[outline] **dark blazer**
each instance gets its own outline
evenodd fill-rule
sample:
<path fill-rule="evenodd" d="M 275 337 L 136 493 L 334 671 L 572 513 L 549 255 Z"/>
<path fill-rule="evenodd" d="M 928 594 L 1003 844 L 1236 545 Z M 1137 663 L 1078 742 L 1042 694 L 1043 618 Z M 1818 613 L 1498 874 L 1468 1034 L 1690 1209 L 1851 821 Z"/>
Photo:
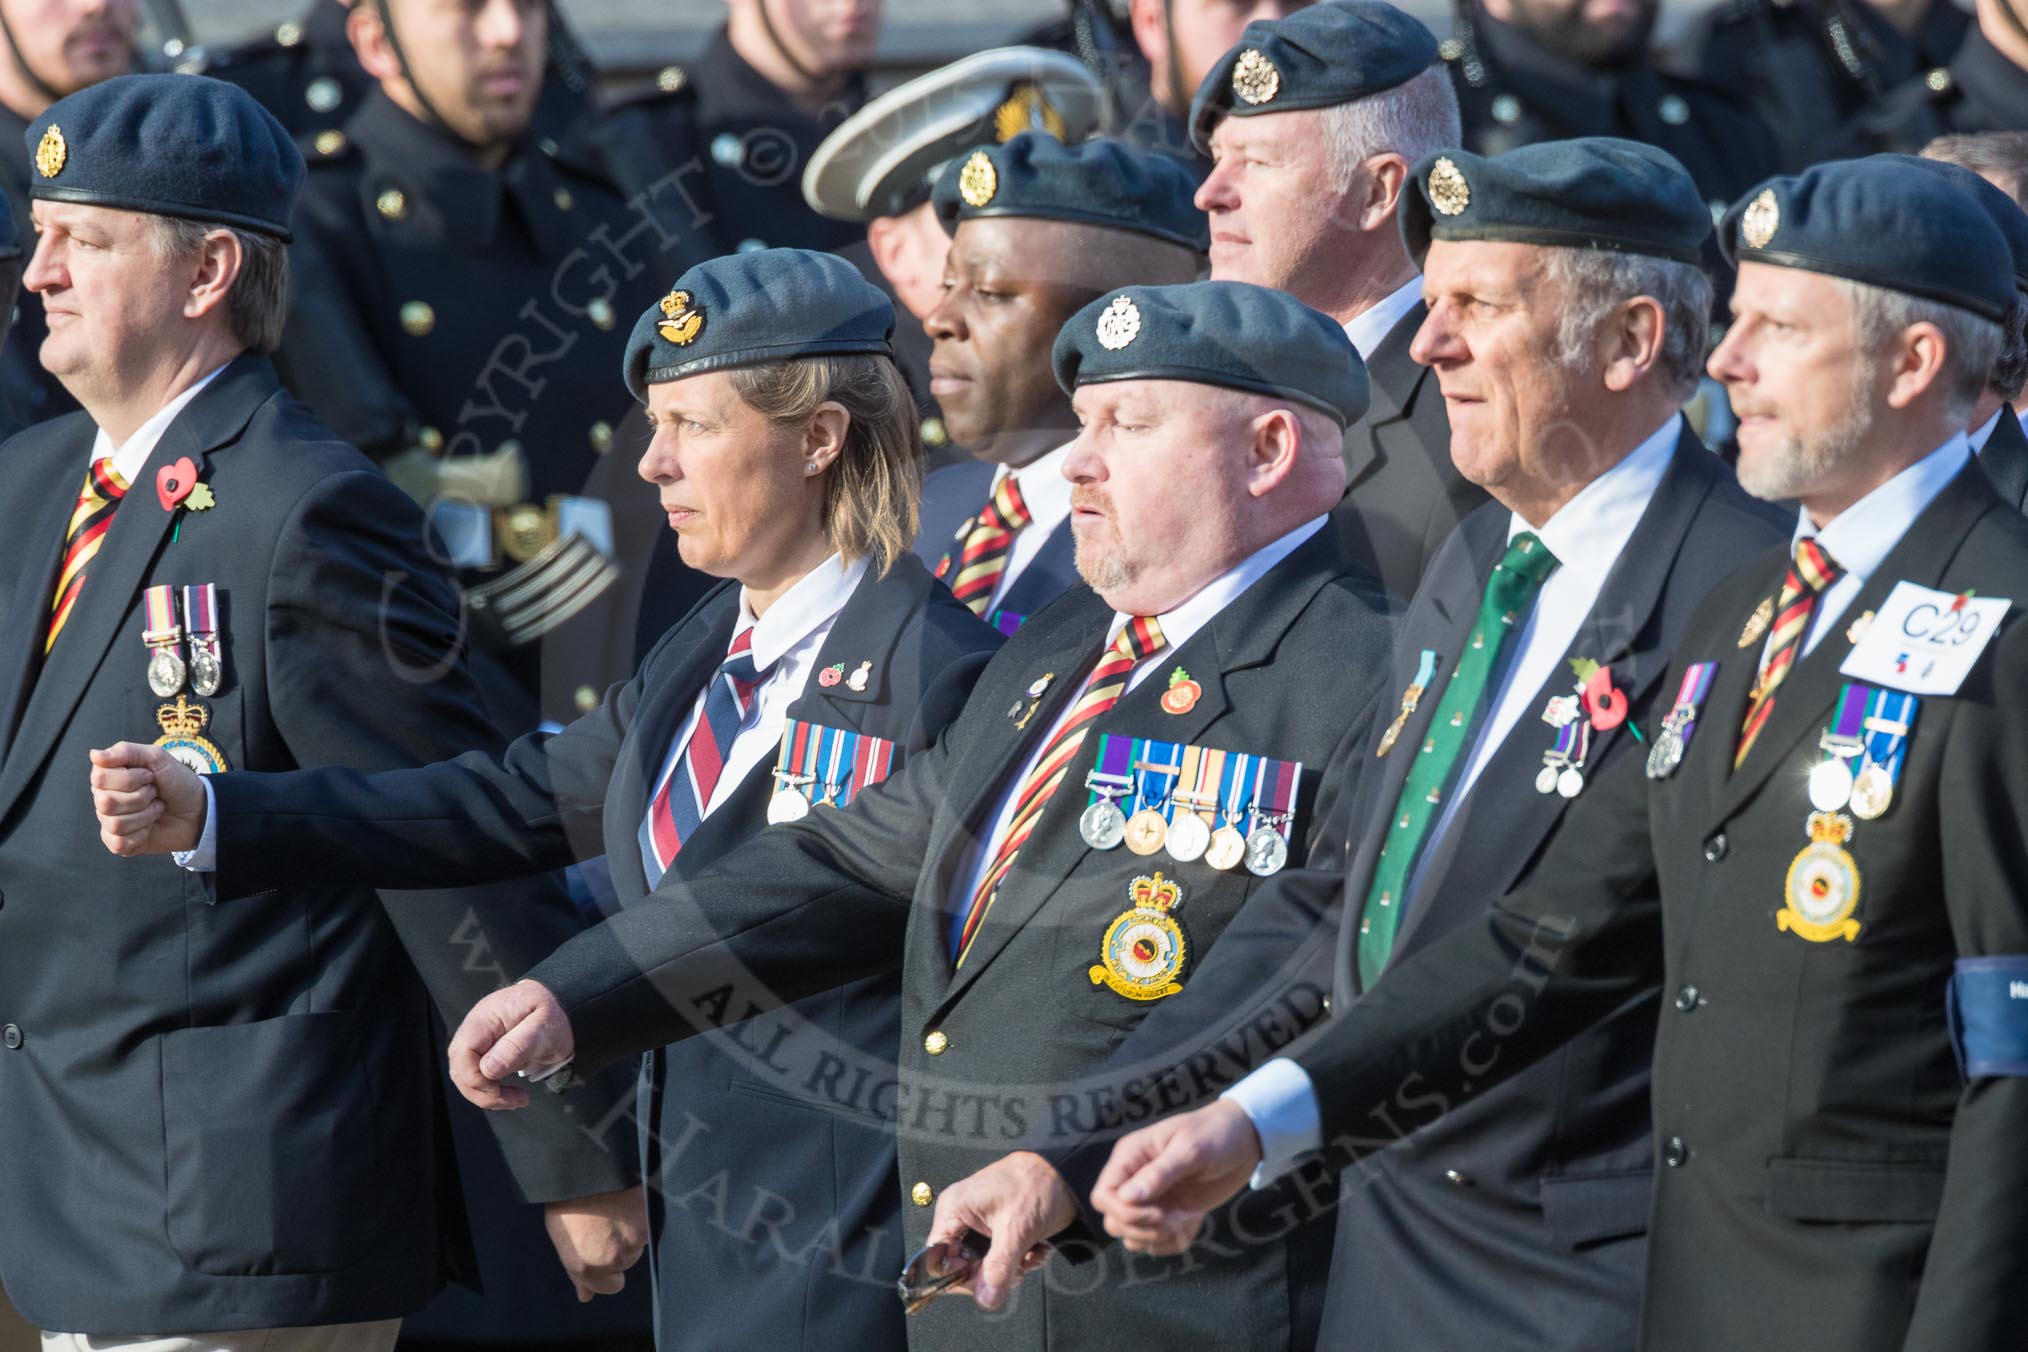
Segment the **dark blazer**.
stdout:
<path fill-rule="evenodd" d="M 1488 500 L 1484 491 L 1460 477 L 1451 460 L 1447 412 L 1433 372 L 1410 358 L 1410 345 L 1428 311 L 1419 301 L 1391 328 L 1367 364 L 1372 402 L 1366 417 L 1346 430 L 1343 444 L 1349 489 L 1332 517 L 1348 555 L 1367 566 L 1397 597 L 1413 596 L 1436 553 L 1464 515 Z"/>
<path fill-rule="evenodd" d="M 846 813 L 767 833 L 696 878 L 681 880 L 533 971 L 571 1010 L 580 1061 L 588 1069 L 685 1029 L 683 1013 L 723 987 L 718 1003 L 801 995 L 903 964 L 903 1000 L 898 1078 L 894 1062 L 805 1075 L 805 1086 L 837 1101 L 868 1104 L 897 1118 L 907 1245 L 923 1243 L 936 1191 L 990 1163 L 1046 1123 L 1071 1132 L 1094 1110 L 1077 1088 L 1151 1008 L 1116 995 L 1090 978 L 1107 926 L 1130 907 L 1129 883 L 1158 870 L 1184 886 L 1179 913 L 1191 955 L 1212 950 L 1226 923 L 1261 882 L 1249 873 L 1087 848 L 1077 832 L 1084 778 L 1107 731 L 1256 753 L 1305 765 L 1293 832 L 1300 853 L 1316 814 L 1313 780 L 1329 748 L 1372 704 L 1394 626 L 1382 593 L 1323 530 L 1292 552 L 1185 644 L 1154 659 L 1163 673 L 1182 666 L 1204 694 L 1185 714 L 1160 711 L 1166 680 L 1150 679 L 1096 720 L 956 974 L 948 957 L 949 910 L 1003 792 L 1079 689 L 1104 645 L 1110 610 L 1089 590 L 1072 591 L 1022 629 L 988 668 L 966 710 L 944 740 Z M 1325 1231 L 1253 1216 L 1253 1243 L 1233 1243 L 1222 1259 L 1139 1263 L 1126 1275 L 1115 1251 L 1095 1280 L 1029 1283 L 1012 1311 L 987 1322 L 961 1302 L 943 1302 L 909 1321 L 909 1345 L 919 1349 L 1172 1347 L 1182 1337 L 1237 1349 L 1307 1348 L 1313 1334 Z M 1026 692 L 1052 676 L 1038 702 Z"/>
<path fill-rule="evenodd" d="M 2011 408 L 2003 408 L 2001 417 L 1986 445 L 1976 456 L 2000 497 L 2018 510 L 2028 511 L 2028 436 Z"/>
<path fill-rule="evenodd" d="M 784 1065 L 890 1063 L 898 1032 L 899 978 L 891 974 L 818 993 L 723 1032 L 651 1051 L 636 1110 L 649 1189 L 659 1349 L 894 1347 L 904 1337 L 891 1272 L 902 1260 L 892 1123 L 852 1105 L 828 1107 L 783 1074 Z M 603 853 L 623 907 L 637 907 L 648 892 L 636 836 L 671 743 L 730 642 L 738 612 L 738 590 L 720 586 L 650 652 L 636 677 L 558 735 L 521 738 L 501 761 L 478 755 L 391 777 L 328 771 L 286 776 L 225 776 L 217 781 L 221 884 L 235 895 L 294 878 L 366 874 L 417 882 L 548 869 Z M 869 571 L 833 624 L 816 666 L 873 664 L 866 690 L 812 681 L 788 710 L 791 718 L 893 740 L 898 764 L 927 747 L 956 715 L 998 639 L 908 557 L 880 577 Z M 681 881 L 762 832 L 774 784 L 772 756 L 749 774 L 682 848 L 668 876 Z M 274 821 L 314 816 L 316 842 L 304 851 L 277 850 Z M 734 1023 L 748 1008 L 714 1003 L 709 991 L 699 998 Z"/>
<path fill-rule="evenodd" d="M 913 552 L 934 570 L 951 554 L 959 538 L 966 533 L 991 492 L 995 467 L 989 463 L 969 460 L 942 467 L 925 477 L 919 529 Z M 987 618 L 1004 630 L 1015 629 L 1068 590 L 1083 585 L 1074 563 L 1074 540 L 1067 517 L 1052 532 L 1041 548 L 1028 561 Z"/>
<path fill-rule="evenodd" d="M 1854 940 L 1814 944 L 1776 927 L 1786 872 L 1808 840 L 1806 778 L 1840 689 L 1851 625 L 1904 580 L 1949 591 L 2016 598 L 2028 585 L 2028 524 L 1969 466 L 1925 509 L 1814 652 L 1794 666 L 1746 763 L 1730 766 L 1759 654 L 1741 628 L 1786 572 L 1786 548 L 1769 552 L 1720 585 L 1689 621 L 1662 689 L 1674 692 L 1688 663 L 1715 660 L 1719 670 L 1680 768 L 1665 780 L 1646 780 L 1642 756 L 1623 756 L 1584 793 L 1528 883 L 1472 921 L 1409 953 L 1359 1004 L 1295 1054 L 1318 1087 L 1326 1140 L 1337 1152 L 1363 1154 L 1376 1111 L 1410 1128 L 1507 1076 L 1660 985 L 1664 994 L 1653 1066 L 1653 1108 L 1659 1156 L 1640 1344 L 1648 1352 L 1764 1347 L 1917 1351 L 2018 1347 L 2018 1293 L 2028 1274 L 2028 1159 L 2015 1146 L 2028 1122 L 2028 1080 L 1959 1077 L 1946 1027 L 1945 990 L 1957 958 L 2028 952 L 2028 861 L 2019 849 L 2028 814 L 2028 732 L 2015 706 L 2028 673 L 2028 630 L 2010 622 L 1953 697 L 1923 697 L 1894 805 L 1881 819 L 1859 823 L 1849 847 L 1862 881 Z"/>
<path fill-rule="evenodd" d="M 96 431 L 82 413 L 20 435 L 0 455 L 0 488 L 20 524 L 0 541 L 0 619 L 11 639 L 0 651 L 0 962 L 0 1135 L 14 1144 L 17 1166 L 0 1172 L 0 1279 L 26 1318 L 45 1329 L 112 1334 L 351 1322 L 403 1315 L 422 1306 L 466 1247 L 442 1115 L 439 1058 L 420 972 L 449 1020 L 579 925 L 562 894 L 531 889 L 404 896 L 389 915 L 372 892 L 323 879 L 234 903 L 168 859 L 120 861 L 103 851 L 90 810 L 87 749 L 157 735 L 156 700 L 144 682 L 142 590 L 153 583 L 218 585 L 227 676 L 203 733 L 233 766 L 279 769 L 326 762 L 385 769 L 494 742 L 458 653 L 455 592 L 424 551 L 420 512 L 374 468 L 285 395 L 265 359 L 233 361 L 173 422 L 113 519 L 71 619 L 38 677 L 35 671 L 63 534 Z M 498 1136 L 530 1201 L 615 1190 L 635 1178 L 628 1154 L 597 1150 L 568 1115 L 548 1111 Z M 217 500 L 208 512 L 166 512 L 157 501 L 155 470 L 187 455 Z"/>

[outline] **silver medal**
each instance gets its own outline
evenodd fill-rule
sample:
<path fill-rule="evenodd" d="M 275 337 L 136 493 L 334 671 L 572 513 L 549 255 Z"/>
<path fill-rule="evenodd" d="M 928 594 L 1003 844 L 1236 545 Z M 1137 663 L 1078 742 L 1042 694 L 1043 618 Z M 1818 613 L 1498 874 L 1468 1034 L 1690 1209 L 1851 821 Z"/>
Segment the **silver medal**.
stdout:
<path fill-rule="evenodd" d="M 1170 822 L 1166 840 L 1167 852 L 1178 862 L 1192 862 L 1204 856 L 1210 842 L 1210 828 L 1196 812 L 1180 809 Z"/>
<path fill-rule="evenodd" d="M 1099 850 L 1110 850 L 1119 846 L 1124 839 L 1127 825 L 1124 813 L 1108 798 L 1092 804 L 1084 810 L 1079 820 L 1080 835 L 1089 847 Z"/>
<path fill-rule="evenodd" d="M 1540 794 L 1546 795 L 1556 791 L 1558 783 L 1558 768 L 1553 764 L 1545 764 L 1538 774 L 1535 780 L 1536 791 Z"/>
<path fill-rule="evenodd" d="M 1565 799 L 1575 798 L 1584 788 L 1585 780 L 1580 770 L 1573 766 L 1564 769 L 1556 778 L 1554 787 L 1557 793 Z"/>
<path fill-rule="evenodd" d="M 1680 764 L 1685 751 L 1680 735 L 1674 727 L 1665 722 L 1649 752 L 1646 765 L 1646 776 L 1651 779 L 1667 778 Z"/>
<path fill-rule="evenodd" d="M 1812 769 L 1808 781 L 1808 796 L 1814 808 L 1825 813 L 1841 811 L 1851 799 L 1854 781 L 1853 772 L 1843 758 L 1826 759 Z"/>
<path fill-rule="evenodd" d="M 1254 830 L 1248 837 L 1245 862 L 1247 870 L 1255 876 L 1266 877 L 1279 872 L 1288 862 L 1288 845 L 1281 835 L 1271 827 L 1263 826 Z"/>
<path fill-rule="evenodd" d="M 808 798 L 800 791 L 794 788 L 780 789 L 771 799 L 767 809 L 767 821 L 773 825 L 784 824 L 800 820 L 809 815 L 811 808 Z"/>
<path fill-rule="evenodd" d="M 149 687 L 158 697 L 172 698 L 184 688 L 187 673 L 184 661 L 167 645 L 153 647 L 148 665 L 147 676 Z"/>
<path fill-rule="evenodd" d="M 207 644 L 193 647 L 190 663 L 190 677 L 192 689 L 200 696 L 209 697 L 217 693 L 222 683 L 222 665 L 218 657 Z"/>

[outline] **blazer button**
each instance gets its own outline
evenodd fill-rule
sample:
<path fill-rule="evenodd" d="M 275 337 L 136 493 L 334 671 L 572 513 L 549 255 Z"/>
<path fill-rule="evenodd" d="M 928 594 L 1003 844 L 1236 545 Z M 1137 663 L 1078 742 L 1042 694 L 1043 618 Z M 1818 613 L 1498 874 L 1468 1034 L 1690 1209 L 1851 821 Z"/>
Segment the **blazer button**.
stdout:
<path fill-rule="evenodd" d="M 1678 1010 L 1684 1012 L 1692 1012 L 1702 1003 L 1700 993 L 1696 985 L 1686 985 L 1678 991 L 1675 1000 L 1675 1005 Z"/>
<path fill-rule="evenodd" d="M 1332 1009 L 1332 1000 L 1331 996 L 1327 995 L 1321 999 L 1321 1008 L 1324 1013 L 1330 1013 Z"/>
<path fill-rule="evenodd" d="M 939 1056 L 949 1049 L 950 1042 L 948 1036 L 941 1030 L 933 1030 L 924 1038 L 924 1049 L 930 1056 Z"/>
<path fill-rule="evenodd" d="M 1663 1158 L 1667 1166 L 1673 1168 L 1681 1168 L 1687 1161 L 1691 1152 L 1682 1138 L 1671 1136 L 1665 1143 Z"/>
<path fill-rule="evenodd" d="M 927 1182 L 918 1181 L 911 1188 L 910 1195 L 912 1202 L 919 1207 L 928 1207 L 933 1203 L 935 1195 L 933 1190 Z"/>
<path fill-rule="evenodd" d="M 1473 1180 L 1466 1175 L 1454 1169 L 1445 1170 L 1443 1177 L 1446 1181 L 1457 1187 L 1473 1187 Z"/>
<path fill-rule="evenodd" d="M 1706 860 L 1714 863 L 1723 860 L 1729 852 L 1729 845 L 1726 835 L 1721 831 L 1711 836 L 1705 843 L 1703 852 Z"/>
<path fill-rule="evenodd" d="M 23 1044 L 23 1035 L 18 1026 L 9 1022 L 0 1032 L 0 1042 L 4 1042 L 5 1047 L 10 1050 L 19 1049 Z"/>

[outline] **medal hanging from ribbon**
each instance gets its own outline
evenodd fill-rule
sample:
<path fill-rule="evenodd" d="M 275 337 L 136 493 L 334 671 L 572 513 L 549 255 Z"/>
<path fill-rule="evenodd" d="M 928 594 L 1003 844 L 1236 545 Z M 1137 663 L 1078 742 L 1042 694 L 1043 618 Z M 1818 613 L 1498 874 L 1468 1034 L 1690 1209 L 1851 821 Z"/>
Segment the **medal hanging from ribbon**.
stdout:
<path fill-rule="evenodd" d="M 1843 688 L 1835 708 L 1832 725 L 1821 733 L 1818 745 L 1823 755 L 1808 777 L 1808 798 L 1818 812 L 1835 813 L 1843 811 L 1850 801 L 1856 773 L 1856 763 L 1866 747 L 1860 733 L 1866 705 L 1867 687 L 1848 683 Z"/>
<path fill-rule="evenodd" d="M 223 682 L 222 651 L 219 640 L 216 587 L 214 583 L 182 587 L 184 621 L 189 640 L 189 672 L 191 687 L 198 696 L 209 697 L 217 694 Z"/>
<path fill-rule="evenodd" d="M 1102 737 L 1097 762 L 1085 778 L 1090 802 L 1081 815 L 1079 825 L 1081 838 L 1093 849 L 1110 850 L 1124 842 L 1128 820 L 1118 801 L 1133 788 L 1134 780 L 1128 769 L 1132 756 L 1132 739 L 1108 734 Z"/>
<path fill-rule="evenodd" d="M 1403 695 L 1398 713 L 1386 729 L 1375 751 L 1376 758 L 1385 757 L 1394 746 L 1409 719 L 1417 709 L 1421 697 L 1428 689 L 1433 677 L 1437 654 L 1434 650 L 1424 649 L 1420 654 L 1417 673 Z"/>
<path fill-rule="evenodd" d="M 1252 825 L 1247 837 L 1244 862 L 1248 872 L 1264 878 L 1277 873 L 1287 865 L 1297 795 L 1302 767 L 1299 763 L 1259 758 L 1259 772 L 1250 817 Z"/>
<path fill-rule="evenodd" d="M 1224 751 L 1188 745 L 1183 751 L 1182 768 L 1173 799 L 1165 845 L 1170 856 L 1178 862 L 1194 862 L 1205 854 L 1210 842 L 1211 829 L 1202 813 L 1218 805 L 1217 781 L 1228 755 Z"/>
<path fill-rule="evenodd" d="M 144 593 L 145 626 L 142 640 L 148 651 L 147 679 L 149 687 L 158 697 L 168 699 L 183 691 L 187 677 L 187 668 L 181 654 L 182 629 L 177 622 L 174 588 L 167 584 L 149 586 Z"/>
<path fill-rule="evenodd" d="M 1147 855 L 1166 848 L 1172 858 L 1185 863 L 1202 859 L 1216 869 L 1230 870 L 1243 864 L 1258 876 L 1267 876 L 1286 866 L 1301 764 L 1231 751 L 1105 734 L 1085 783 L 1089 798 L 1078 823 L 1081 837 L 1092 849 L 1110 850 L 1124 843 L 1137 854 Z"/>
<path fill-rule="evenodd" d="M 1704 701 L 1708 696 L 1718 668 L 1717 662 L 1699 662 L 1686 669 L 1674 704 L 1666 716 L 1649 752 L 1646 765 L 1646 776 L 1651 779 L 1662 779 L 1671 775 L 1682 762 Z"/>
<path fill-rule="evenodd" d="M 1793 860 L 1785 879 L 1785 904 L 1776 914 L 1778 928 L 1814 943 L 1855 939 L 1863 926 L 1855 917 L 1862 881 L 1849 846 L 1858 819 L 1878 819 L 1891 805 L 1918 706 L 1916 696 L 1851 682 L 1841 689 L 1832 723 L 1819 737 L 1823 757 L 1811 773 L 1807 787 L 1813 809 L 1805 822 L 1810 841 Z"/>
<path fill-rule="evenodd" d="M 1129 850 L 1143 856 L 1154 854 L 1166 842 L 1171 798 L 1181 767 L 1182 748 L 1178 744 L 1138 738 L 1133 740 L 1133 755 L 1128 769 L 1135 777 L 1134 801 L 1137 807 L 1128 819 L 1125 842 Z"/>
<path fill-rule="evenodd" d="M 1888 689 L 1871 689 L 1861 727 L 1865 744 L 1850 799 L 1850 811 L 1861 820 L 1875 820 L 1885 814 L 1892 802 L 1906 754 L 1907 744 L 1920 705 L 1916 695 Z"/>
<path fill-rule="evenodd" d="M 1218 788 L 1216 819 L 1204 856 L 1206 862 L 1215 869 L 1228 871 L 1240 865 L 1246 857 L 1246 839 L 1241 827 L 1257 779 L 1259 758 L 1231 752 L 1225 756 Z"/>
<path fill-rule="evenodd" d="M 1579 697 L 1573 694 L 1551 698 L 1541 717 L 1557 729 L 1556 742 L 1543 754 L 1544 764 L 1535 781 L 1536 790 L 1542 794 L 1556 793 L 1565 798 L 1574 798 L 1584 787 L 1583 769 L 1590 749 L 1591 723 L 1582 713 Z"/>
<path fill-rule="evenodd" d="M 791 719 L 785 727 L 773 777 L 776 786 L 766 814 L 771 825 L 800 820 L 816 806 L 847 807 L 859 791 L 883 781 L 892 771 L 895 759 L 893 742 L 848 730 Z"/>

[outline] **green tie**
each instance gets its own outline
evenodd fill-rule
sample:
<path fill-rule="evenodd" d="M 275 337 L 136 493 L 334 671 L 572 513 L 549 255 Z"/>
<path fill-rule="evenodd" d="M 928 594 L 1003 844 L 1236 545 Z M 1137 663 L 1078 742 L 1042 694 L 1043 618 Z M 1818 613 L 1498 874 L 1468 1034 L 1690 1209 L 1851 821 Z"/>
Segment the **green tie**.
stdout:
<path fill-rule="evenodd" d="M 1541 584 L 1559 562 L 1534 534 L 1525 532 L 1514 537 L 1488 581 L 1470 643 L 1456 663 L 1418 755 L 1403 786 L 1362 912 L 1358 941 L 1358 962 L 1362 986 L 1371 986 L 1385 966 L 1396 938 L 1405 887 L 1458 763 L 1498 659 L 1508 640 L 1524 621 Z"/>

